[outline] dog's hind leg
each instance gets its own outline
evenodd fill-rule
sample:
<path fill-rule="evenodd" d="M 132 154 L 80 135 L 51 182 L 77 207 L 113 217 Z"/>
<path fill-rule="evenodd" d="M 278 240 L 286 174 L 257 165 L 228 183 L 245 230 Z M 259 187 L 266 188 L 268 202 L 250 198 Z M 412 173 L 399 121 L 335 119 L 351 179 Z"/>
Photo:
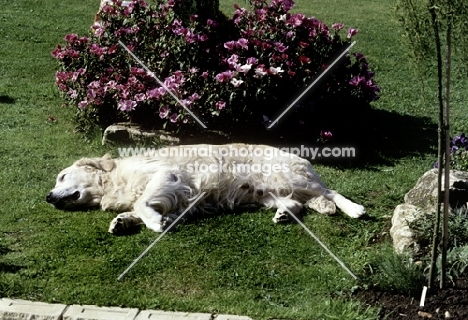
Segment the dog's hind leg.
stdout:
<path fill-rule="evenodd" d="M 144 192 L 134 205 L 134 209 L 137 216 L 140 217 L 146 226 L 156 232 L 161 232 L 175 220 L 181 208 L 188 208 L 191 189 L 184 180 L 187 178 L 181 173 L 176 174 L 169 171 L 163 171 L 157 173 L 148 184 Z"/>
<path fill-rule="evenodd" d="M 142 220 L 139 217 L 135 216 L 133 212 L 126 212 L 120 214 L 115 218 L 111 221 L 108 231 L 113 234 L 116 235 L 120 235 L 140 225 L 144 224 Z"/>
<path fill-rule="evenodd" d="M 272 195 L 267 195 L 259 201 L 262 204 L 268 208 L 277 208 L 275 215 L 272 220 L 276 223 L 286 222 L 290 221 L 290 216 L 289 212 L 295 215 L 299 213 L 302 209 L 303 205 L 301 202 L 291 199 L 291 197 L 278 197 L 275 199 Z"/>

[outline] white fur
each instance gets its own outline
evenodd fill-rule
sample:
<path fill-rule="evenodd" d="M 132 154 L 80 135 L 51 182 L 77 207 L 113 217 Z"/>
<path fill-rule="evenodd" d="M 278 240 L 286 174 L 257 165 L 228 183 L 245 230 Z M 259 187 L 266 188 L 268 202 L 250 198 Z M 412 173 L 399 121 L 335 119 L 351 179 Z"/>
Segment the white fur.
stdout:
<path fill-rule="evenodd" d="M 327 189 L 308 161 L 292 154 L 283 154 L 273 157 L 249 155 L 244 157 L 236 155 L 226 155 L 219 151 L 221 147 L 246 148 L 269 151 L 278 149 L 268 146 L 235 144 L 226 146 L 206 145 L 184 146 L 169 148 L 181 148 L 210 149 L 211 153 L 207 155 L 136 157 L 113 159 L 107 156 L 100 158 L 83 158 L 64 170 L 58 175 L 56 185 L 46 198 L 48 202 L 61 209 L 68 209 L 99 206 L 104 210 L 122 212 L 111 223 L 109 232 L 118 234 L 137 225 L 142 224 L 159 233 L 190 205 L 191 201 L 205 191 L 203 198 L 193 207 L 192 212 L 202 211 L 209 206 L 219 210 L 228 209 L 248 204 L 256 204 L 278 209 L 272 221 L 279 222 L 287 220 L 289 211 L 296 215 L 305 205 L 321 213 L 333 214 L 337 207 L 354 219 L 361 216 L 366 212 L 362 206 L 352 202 L 335 191 Z M 256 172 L 247 173 L 229 171 L 203 172 L 193 170 L 193 163 L 209 165 L 223 165 L 227 168 L 233 164 L 258 165 L 275 165 L 288 170 L 267 174 Z M 276 196 L 278 200 L 271 196 L 270 192 Z"/>

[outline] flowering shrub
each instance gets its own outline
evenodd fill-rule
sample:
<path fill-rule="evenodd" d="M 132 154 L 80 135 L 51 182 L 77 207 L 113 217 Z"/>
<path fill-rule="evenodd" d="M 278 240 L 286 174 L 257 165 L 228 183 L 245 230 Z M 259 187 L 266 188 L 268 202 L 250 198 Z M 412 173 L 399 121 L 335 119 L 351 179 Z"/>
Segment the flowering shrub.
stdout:
<path fill-rule="evenodd" d="M 464 133 L 459 135 L 452 138 L 451 147 L 451 169 L 457 170 L 468 171 L 468 139 Z M 439 168 L 438 162 L 436 162 L 434 166 L 435 168 Z"/>
<path fill-rule="evenodd" d="M 195 14 L 186 19 L 177 14 L 179 3 L 174 0 L 149 5 L 141 0 L 134 0 L 126 7 L 119 0 L 103 8 L 101 25 L 95 25 L 90 36 L 65 35 L 65 45 L 59 45 L 51 54 L 60 62 L 60 69 L 56 74 L 56 85 L 70 104 L 78 107 L 79 119 L 105 126 L 117 121 L 128 120 L 150 127 L 178 128 L 184 124 L 195 124 L 194 119 L 166 91 L 170 90 L 211 129 L 232 130 L 241 123 L 262 123 L 263 116 L 273 118 L 287 108 L 287 103 L 319 74 L 351 41 L 357 30 L 338 23 L 333 24 L 331 29 L 315 18 L 289 12 L 293 5 L 292 0 L 274 0 L 269 4 L 261 0 L 253 0 L 250 10 L 237 6 L 233 18 L 201 19 Z M 317 87 L 307 101 L 298 105 L 293 112 L 301 115 L 300 123 L 307 124 L 308 111 L 326 106 L 333 113 L 335 107 L 346 108 L 364 106 L 377 99 L 379 90 L 373 79 L 373 75 L 363 54 L 355 53 L 344 58 Z M 163 87 L 142 69 L 117 43 L 120 39 L 164 83 Z"/>

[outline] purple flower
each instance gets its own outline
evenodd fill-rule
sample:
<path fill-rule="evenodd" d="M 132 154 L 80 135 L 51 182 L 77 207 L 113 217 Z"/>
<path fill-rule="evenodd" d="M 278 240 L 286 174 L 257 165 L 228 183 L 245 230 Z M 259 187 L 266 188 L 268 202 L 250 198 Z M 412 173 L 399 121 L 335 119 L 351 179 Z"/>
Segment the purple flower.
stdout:
<path fill-rule="evenodd" d="M 287 12 L 291 10 L 294 5 L 295 4 L 293 0 L 283 0 L 282 6 L 283 10 Z"/>
<path fill-rule="evenodd" d="M 236 45 L 242 48 L 243 49 L 247 50 L 248 48 L 248 40 L 244 38 L 241 38 L 237 40 Z"/>
<path fill-rule="evenodd" d="M 234 54 L 227 60 L 229 66 L 234 69 L 237 68 L 238 64 L 238 56 Z"/>
<path fill-rule="evenodd" d="M 332 23 L 332 28 L 338 31 L 344 28 L 344 24 L 342 23 L 334 23 L 333 25 Z"/>
<path fill-rule="evenodd" d="M 233 50 L 236 46 L 236 42 L 234 41 L 229 41 L 224 43 L 224 48 L 228 49 L 229 50 Z"/>
<path fill-rule="evenodd" d="M 244 81 L 242 80 L 238 80 L 240 79 L 233 78 L 230 83 L 236 88 L 240 86 Z"/>
<path fill-rule="evenodd" d="M 164 119 L 168 117 L 170 110 L 169 106 L 163 106 L 161 107 L 160 107 L 159 111 L 159 115 L 161 119 Z"/>
<path fill-rule="evenodd" d="M 254 65 L 258 63 L 258 59 L 254 57 L 249 57 L 250 58 L 247 58 L 246 62 L 248 63 L 246 64 Z"/>
<path fill-rule="evenodd" d="M 329 140 L 333 139 L 333 135 L 332 132 L 328 131 L 320 131 L 320 138 L 325 141 L 329 141 Z"/>
<path fill-rule="evenodd" d="M 146 99 L 146 95 L 143 93 L 138 93 L 140 94 L 136 94 L 134 97 L 135 101 L 136 101 L 140 102 L 145 100 Z"/>
<path fill-rule="evenodd" d="M 147 99 L 158 99 L 163 96 L 165 95 L 166 91 L 163 87 L 158 87 L 160 88 L 157 88 L 147 91 L 146 94 Z"/>
<path fill-rule="evenodd" d="M 90 45 L 89 49 L 90 53 L 91 53 L 99 57 L 101 57 L 107 50 L 107 48 L 105 47 L 100 47 L 98 44 L 94 43 Z"/>
<path fill-rule="evenodd" d="M 174 113 L 169 117 L 169 118 L 172 123 L 176 123 L 177 122 L 178 114 Z"/>
<path fill-rule="evenodd" d="M 67 34 L 64 38 L 64 40 L 70 43 L 73 43 L 77 41 L 78 39 L 78 35 L 76 34 Z"/>
<path fill-rule="evenodd" d="M 201 98 L 198 93 L 193 93 L 188 99 L 191 101 L 195 101 L 200 99 Z"/>
<path fill-rule="evenodd" d="M 291 15 L 287 21 L 285 22 L 288 24 L 290 24 L 296 27 L 300 26 L 302 24 L 305 17 L 305 15 L 301 14 L 291 14 Z"/>
<path fill-rule="evenodd" d="M 89 105 L 89 101 L 88 103 L 87 99 L 84 100 L 79 102 L 78 104 L 78 108 L 81 109 L 82 109 Z"/>
<path fill-rule="evenodd" d="M 468 140 L 464 133 L 460 134 L 462 135 L 456 136 L 454 137 L 452 141 L 452 145 L 455 147 L 459 148 L 460 147 L 468 148 Z"/>
<path fill-rule="evenodd" d="M 215 77 L 217 81 L 223 83 L 223 82 L 227 82 L 234 76 L 234 72 L 230 70 L 223 72 L 216 75 Z"/>
<path fill-rule="evenodd" d="M 219 110 L 221 110 L 225 108 L 226 104 L 226 102 L 222 101 L 218 101 L 216 104 L 216 108 Z"/>
<path fill-rule="evenodd" d="M 349 84 L 353 86 L 357 86 L 361 83 L 365 81 L 365 78 L 360 76 L 354 76 L 349 82 Z"/>
<path fill-rule="evenodd" d="M 118 102 L 118 106 L 117 106 L 119 110 L 126 112 L 134 110 L 137 105 L 137 102 L 132 100 L 122 100 Z"/>
<path fill-rule="evenodd" d="M 288 49 L 288 46 L 285 46 L 284 44 L 280 42 L 276 42 L 275 45 L 276 50 L 281 53 L 282 53 Z"/>
<path fill-rule="evenodd" d="M 358 33 L 358 29 L 350 28 L 348 30 L 347 38 L 349 39 Z"/>

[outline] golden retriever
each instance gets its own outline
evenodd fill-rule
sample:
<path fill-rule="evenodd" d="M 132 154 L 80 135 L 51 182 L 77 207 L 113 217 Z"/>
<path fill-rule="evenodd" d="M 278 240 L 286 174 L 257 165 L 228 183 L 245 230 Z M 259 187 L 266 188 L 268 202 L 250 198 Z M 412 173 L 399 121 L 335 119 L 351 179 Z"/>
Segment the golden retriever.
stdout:
<path fill-rule="evenodd" d="M 150 156 L 134 156 L 117 159 L 112 159 L 107 155 L 101 158 L 83 158 L 59 173 L 55 187 L 46 197 L 46 201 L 59 209 L 76 209 L 94 207 L 100 207 L 104 210 L 121 212 L 110 224 L 109 232 L 120 235 L 138 225 L 144 224 L 149 228 L 157 232 L 161 232 L 190 205 L 192 200 L 203 194 L 202 198 L 191 208 L 190 213 L 203 212 L 209 207 L 222 210 L 250 204 L 255 204 L 277 209 L 273 222 L 289 221 L 289 212 L 296 215 L 305 206 L 324 214 L 333 214 L 337 207 L 350 217 L 357 218 L 365 213 L 363 206 L 354 203 L 333 190 L 329 190 L 312 168 L 310 162 L 298 156 L 273 147 L 262 145 L 230 144 L 228 145 L 194 145 L 162 148 Z"/>

